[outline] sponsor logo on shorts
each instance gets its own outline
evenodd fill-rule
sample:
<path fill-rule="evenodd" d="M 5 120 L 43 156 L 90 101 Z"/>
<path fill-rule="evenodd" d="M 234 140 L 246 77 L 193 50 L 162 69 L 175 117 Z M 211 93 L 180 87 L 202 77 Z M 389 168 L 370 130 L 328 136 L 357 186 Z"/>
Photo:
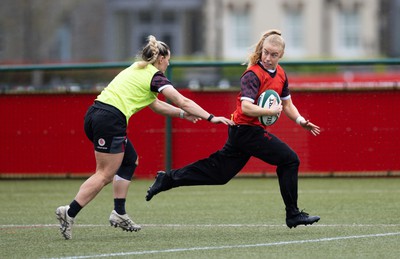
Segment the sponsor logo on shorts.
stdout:
<path fill-rule="evenodd" d="M 106 143 L 106 141 L 102 138 L 101 137 L 98 141 L 99 146 L 101 146 L 101 147 L 105 145 Z"/>

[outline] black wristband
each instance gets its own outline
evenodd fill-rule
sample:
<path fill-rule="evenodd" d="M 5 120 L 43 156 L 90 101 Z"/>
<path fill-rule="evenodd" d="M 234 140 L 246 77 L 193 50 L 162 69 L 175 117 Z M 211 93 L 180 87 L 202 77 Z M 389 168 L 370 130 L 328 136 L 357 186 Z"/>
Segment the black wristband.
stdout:
<path fill-rule="evenodd" d="M 215 115 L 211 114 L 210 115 L 207 119 L 207 121 L 211 122 L 212 118 L 214 118 L 214 116 Z"/>

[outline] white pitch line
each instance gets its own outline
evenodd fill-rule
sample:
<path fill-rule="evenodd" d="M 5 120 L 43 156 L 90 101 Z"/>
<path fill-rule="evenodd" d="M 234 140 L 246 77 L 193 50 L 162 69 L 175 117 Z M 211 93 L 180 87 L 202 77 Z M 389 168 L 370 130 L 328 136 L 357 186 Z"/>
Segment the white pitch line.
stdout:
<path fill-rule="evenodd" d="M 262 227 L 287 227 L 283 224 L 141 224 L 142 227 L 162 227 L 169 228 L 167 227 L 175 228 L 198 227 L 233 227 L 231 228 L 238 227 L 236 228 L 245 227 L 255 227 L 253 228 Z M 372 227 L 400 227 L 400 224 L 315 224 L 311 227 Z M 59 224 L 37 224 L 23 225 L 11 224 L 9 225 L 0 225 L 0 229 L 25 228 L 44 228 L 59 227 Z M 83 227 L 81 228 L 90 227 L 109 227 L 109 224 L 75 224 L 74 227 Z"/>
<path fill-rule="evenodd" d="M 90 258 L 111 257 L 124 256 L 139 255 L 150 254 L 171 253 L 191 251 L 212 250 L 233 249 L 244 248 L 261 247 L 278 246 L 295 244 L 312 243 L 325 242 L 341 240 L 354 239 L 366 238 L 381 237 L 393 236 L 400 235 L 400 232 L 395 232 L 391 233 L 386 233 L 363 235 L 349 236 L 345 236 L 326 238 L 315 239 L 303 240 L 297 240 L 277 242 L 256 244 L 238 245 L 213 246 L 200 247 L 180 248 L 160 250 L 152 250 L 125 252 L 104 254 L 80 256 L 62 257 L 56 259 L 81 259 Z"/>

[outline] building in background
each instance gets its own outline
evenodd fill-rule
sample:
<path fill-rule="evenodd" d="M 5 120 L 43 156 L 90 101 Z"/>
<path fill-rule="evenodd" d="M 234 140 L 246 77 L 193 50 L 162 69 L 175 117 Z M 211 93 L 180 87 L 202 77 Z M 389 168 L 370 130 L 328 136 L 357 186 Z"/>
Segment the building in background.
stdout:
<path fill-rule="evenodd" d="M 390 57 L 400 57 L 400 0 L 381 0 L 381 6 L 379 16 L 379 21 L 378 23 L 380 27 L 379 38 L 380 53 L 381 53 Z"/>
<path fill-rule="evenodd" d="M 203 53 L 203 25 L 204 21 L 202 12 L 203 0 L 150 0 L 146 1 L 140 0 L 108 0 L 106 3 L 106 19 L 103 21 L 105 26 L 104 31 L 107 36 L 104 40 L 106 49 L 104 58 L 108 60 L 124 60 L 137 54 L 144 44 L 147 36 L 151 34 L 155 36 L 159 40 L 166 42 L 171 48 L 173 55 L 178 56 L 189 56 Z"/>
<path fill-rule="evenodd" d="M 100 61 L 104 59 L 104 53 L 105 49 L 104 38 L 105 30 L 104 21 L 106 14 L 106 1 L 100 0 L 70 0 L 66 1 L 60 0 L 2 0 L 0 11 L 0 63 L 37 63 L 83 61 L 97 60 Z"/>
<path fill-rule="evenodd" d="M 142 47 L 147 35 L 151 34 L 171 45 L 174 57 L 228 60 L 244 60 L 253 44 L 257 42 L 265 30 L 275 28 L 280 29 L 287 43 L 285 59 L 326 58 L 359 58 L 400 57 L 400 0 L 208 0 L 67 0 L 2 0 L 2 6 L 0 10 L 0 63 L 98 62 L 131 60 Z"/>
<path fill-rule="evenodd" d="M 247 48 L 257 42 L 263 32 L 268 29 L 276 28 L 281 30 L 286 41 L 286 58 L 332 57 L 345 58 L 356 58 L 375 57 L 385 53 L 380 53 L 379 45 L 379 24 L 381 20 L 379 16 L 379 1 L 373 0 L 278 0 L 267 1 L 259 0 L 236 1 L 232 0 L 214 1 L 210 0 L 207 14 L 214 15 L 212 9 L 219 8 L 220 17 L 214 20 L 210 18 L 205 20 L 216 23 L 209 28 L 220 28 L 219 39 L 223 42 L 220 50 L 225 58 L 242 58 L 247 52 Z M 214 39 L 213 34 L 218 32 L 209 29 L 205 32 L 208 39 Z M 211 49 L 207 50 L 212 53 Z"/>

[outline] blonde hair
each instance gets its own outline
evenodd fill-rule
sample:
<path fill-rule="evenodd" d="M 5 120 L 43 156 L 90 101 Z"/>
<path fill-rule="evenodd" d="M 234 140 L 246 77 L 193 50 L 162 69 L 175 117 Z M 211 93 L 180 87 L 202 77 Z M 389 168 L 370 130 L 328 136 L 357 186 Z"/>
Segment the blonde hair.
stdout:
<path fill-rule="evenodd" d="M 248 64 L 247 68 L 257 63 L 261 58 L 263 46 L 264 43 L 267 39 L 271 44 L 276 45 L 280 45 L 282 48 L 282 56 L 285 48 L 285 43 L 283 37 L 282 39 L 281 33 L 279 30 L 273 29 L 274 30 L 269 30 L 264 33 L 258 43 L 256 44 L 254 52 L 249 55 L 248 60 Z"/>
<path fill-rule="evenodd" d="M 161 41 L 158 41 L 153 35 L 149 35 L 147 38 L 148 43 L 145 46 L 142 50 L 140 54 L 141 61 L 138 61 L 138 66 L 139 68 L 143 68 L 147 66 L 149 64 L 154 64 L 159 56 L 160 55 L 165 57 L 169 54 L 170 50 L 169 46 L 165 43 Z"/>

